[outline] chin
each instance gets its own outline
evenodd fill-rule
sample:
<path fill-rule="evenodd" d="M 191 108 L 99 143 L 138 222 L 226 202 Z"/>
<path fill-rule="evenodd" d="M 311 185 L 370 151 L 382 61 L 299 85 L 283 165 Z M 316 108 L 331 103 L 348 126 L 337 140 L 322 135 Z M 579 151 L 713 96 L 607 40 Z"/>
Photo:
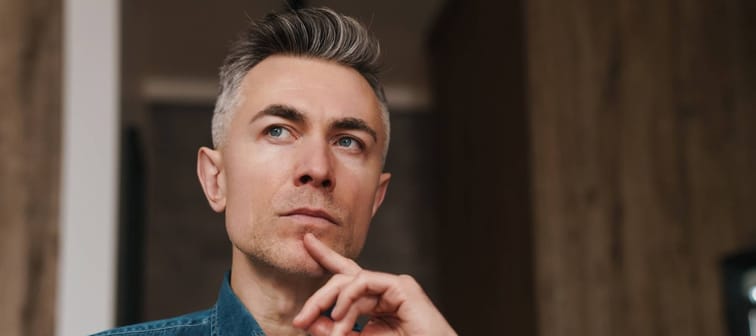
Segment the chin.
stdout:
<path fill-rule="evenodd" d="M 276 244 L 266 249 L 258 250 L 247 254 L 254 259 L 260 261 L 281 272 L 293 275 L 307 277 L 324 277 L 328 272 L 319 265 L 309 254 L 305 249 L 301 241 L 302 240 Z"/>
<path fill-rule="evenodd" d="M 288 258 L 283 260 L 279 260 L 272 266 L 285 273 L 298 276 L 315 278 L 319 278 L 327 275 L 329 273 L 308 255 L 294 259 Z"/>
<path fill-rule="evenodd" d="M 317 278 L 321 278 L 330 274 L 312 258 L 306 250 L 302 241 L 304 234 L 307 230 L 298 230 L 295 232 L 285 232 L 278 235 L 275 239 L 267 238 L 270 236 L 256 236 L 239 244 L 233 244 L 250 260 L 261 265 L 264 265 L 272 269 L 272 271 L 295 276 Z M 333 243 L 333 239 L 322 233 L 315 233 L 324 243 L 336 251 L 340 254 L 345 255 L 344 250 L 349 250 L 349 244 L 340 239 L 335 239 L 338 243 Z M 348 252 L 346 254 L 351 257 Z"/>

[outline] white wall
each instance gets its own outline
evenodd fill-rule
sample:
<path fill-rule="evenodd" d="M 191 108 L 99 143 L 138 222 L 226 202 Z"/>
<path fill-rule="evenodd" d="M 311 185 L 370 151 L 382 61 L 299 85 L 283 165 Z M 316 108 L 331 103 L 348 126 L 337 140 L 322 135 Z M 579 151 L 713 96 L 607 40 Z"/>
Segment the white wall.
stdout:
<path fill-rule="evenodd" d="M 63 75 L 63 120 L 60 260 L 56 328 L 56 334 L 62 336 L 87 334 L 112 326 L 115 318 L 115 290 L 117 211 L 119 136 L 119 73 L 120 17 L 118 0 L 64 0 Z"/>

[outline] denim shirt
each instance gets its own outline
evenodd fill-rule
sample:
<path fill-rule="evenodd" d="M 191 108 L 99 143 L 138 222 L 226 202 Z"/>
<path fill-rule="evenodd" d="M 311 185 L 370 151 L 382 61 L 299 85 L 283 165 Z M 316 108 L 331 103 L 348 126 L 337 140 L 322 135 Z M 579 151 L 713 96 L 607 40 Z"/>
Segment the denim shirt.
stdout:
<path fill-rule="evenodd" d="M 120 335 L 137 336 L 172 336 L 176 335 L 187 336 L 198 336 L 202 335 L 223 336 L 245 335 L 258 336 L 264 336 L 265 334 L 257 322 L 233 292 L 230 286 L 230 273 L 226 273 L 215 305 L 210 309 L 172 318 L 116 328 L 98 333 L 92 336 Z"/>

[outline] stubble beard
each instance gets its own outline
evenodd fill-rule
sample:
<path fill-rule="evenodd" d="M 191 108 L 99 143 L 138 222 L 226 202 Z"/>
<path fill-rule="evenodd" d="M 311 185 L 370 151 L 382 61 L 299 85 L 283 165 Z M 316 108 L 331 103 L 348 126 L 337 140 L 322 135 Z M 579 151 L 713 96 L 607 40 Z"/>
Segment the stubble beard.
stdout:
<path fill-rule="evenodd" d="M 290 190 L 276 194 L 269 202 L 267 209 L 274 209 L 267 212 L 272 217 L 264 218 L 255 218 L 247 224 L 250 229 L 242 242 L 233 242 L 236 248 L 243 253 L 250 262 L 281 274 L 300 277 L 322 277 L 327 273 L 309 254 L 303 246 L 303 237 L 305 233 L 312 233 L 324 243 L 339 254 L 352 259 L 356 258 L 362 246 L 354 246 L 359 242 L 352 235 L 352 223 L 345 223 L 347 210 L 337 204 L 330 194 L 323 194 L 316 192 L 298 192 Z M 341 227 L 333 227 L 332 230 L 320 231 L 306 227 L 290 227 L 278 214 L 295 209 L 303 206 L 312 206 L 324 208 L 339 219 Z"/>
<path fill-rule="evenodd" d="M 289 276 L 312 278 L 321 278 L 329 273 L 315 261 L 306 250 L 303 244 L 303 235 L 308 232 L 312 233 L 337 253 L 352 259 L 356 258 L 358 253 L 354 251 L 354 238 L 342 233 L 325 237 L 318 232 L 314 232 L 304 228 L 298 228 L 294 234 L 279 236 L 277 231 L 264 233 L 254 232 L 247 240 L 243 242 L 244 246 L 235 245 L 246 257 L 252 263 L 274 272 Z M 267 223 L 270 228 L 281 223 Z"/>

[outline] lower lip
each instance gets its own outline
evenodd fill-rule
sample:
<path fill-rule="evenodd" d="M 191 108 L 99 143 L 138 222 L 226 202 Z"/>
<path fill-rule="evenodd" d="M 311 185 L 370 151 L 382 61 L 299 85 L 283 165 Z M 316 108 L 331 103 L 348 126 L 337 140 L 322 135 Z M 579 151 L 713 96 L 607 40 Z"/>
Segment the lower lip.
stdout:
<path fill-rule="evenodd" d="M 328 226 L 335 225 L 334 223 L 324 218 L 315 216 L 311 216 L 302 214 L 294 214 L 290 215 L 283 216 L 286 218 L 296 223 L 305 225 L 309 225 Z"/>

